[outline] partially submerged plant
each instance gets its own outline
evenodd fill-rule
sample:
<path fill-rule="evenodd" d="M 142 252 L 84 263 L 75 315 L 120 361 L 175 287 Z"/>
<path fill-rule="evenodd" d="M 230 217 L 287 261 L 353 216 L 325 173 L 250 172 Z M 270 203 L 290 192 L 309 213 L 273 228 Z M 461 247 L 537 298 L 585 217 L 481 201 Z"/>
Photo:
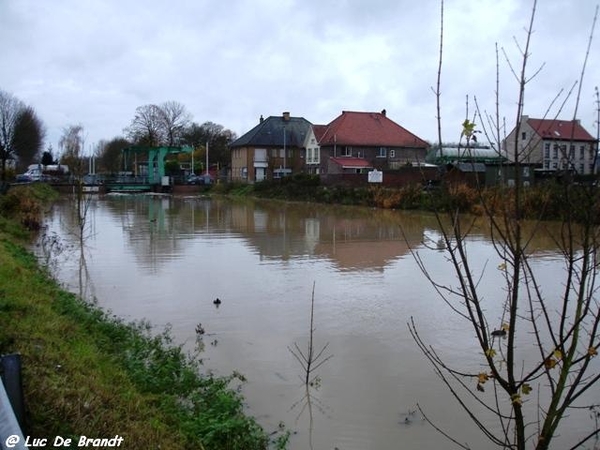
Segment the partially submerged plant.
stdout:
<path fill-rule="evenodd" d="M 314 342 L 314 334 L 315 330 L 314 325 L 314 319 L 315 283 L 313 283 L 311 302 L 309 337 L 307 348 L 305 352 L 295 342 L 293 348 L 288 347 L 288 349 L 300 364 L 304 372 L 304 384 L 313 386 L 320 383 L 320 378 L 317 376 L 313 376 L 314 372 L 326 362 L 334 356 L 330 355 L 325 357 L 323 355 L 329 344 L 330 343 L 325 344 L 318 352 L 315 351 Z"/>

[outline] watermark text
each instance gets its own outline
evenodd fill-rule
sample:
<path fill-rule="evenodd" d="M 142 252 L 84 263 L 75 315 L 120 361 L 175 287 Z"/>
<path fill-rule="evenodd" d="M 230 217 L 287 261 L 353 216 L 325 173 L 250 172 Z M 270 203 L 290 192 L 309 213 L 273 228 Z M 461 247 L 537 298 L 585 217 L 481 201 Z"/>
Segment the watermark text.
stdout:
<path fill-rule="evenodd" d="M 124 440 L 122 436 L 116 435 L 110 438 L 105 438 L 81 436 L 78 438 L 66 438 L 61 436 L 57 436 L 53 438 L 36 438 L 28 436 L 23 438 L 18 435 L 11 435 L 5 439 L 4 444 L 6 448 L 12 448 L 25 446 L 29 448 L 62 448 L 66 447 L 93 448 L 113 448 L 120 447 Z"/>

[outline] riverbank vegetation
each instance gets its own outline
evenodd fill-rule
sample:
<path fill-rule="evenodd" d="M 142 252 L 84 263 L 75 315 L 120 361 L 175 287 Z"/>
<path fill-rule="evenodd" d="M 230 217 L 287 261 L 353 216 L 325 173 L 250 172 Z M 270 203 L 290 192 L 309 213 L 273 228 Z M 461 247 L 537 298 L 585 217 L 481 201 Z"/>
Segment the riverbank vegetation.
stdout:
<path fill-rule="evenodd" d="M 25 189 L 11 189 L 0 201 L 0 354 L 21 353 L 23 365 L 23 385 L 27 415 L 25 434 L 41 438 L 89 436 L 110 438 L 118 435 L 123 437 L 124 448 L 135 449 L 167 448 L 172 449 L 265 449 L 271 446 L 285 448 L 287 433 L 274 433 L 279 437 L 274 442 L 254 419 L 244 414 L 244 400 L 239 390 L 244 380 L 243 375 L 235 373 L 227 377 L 214 377 L 201 364 L 201 360 L 185 354 L 182 349 L 171 342 L 168 329 L 156 337 L 147 323 L 128 324 L 63 290 L 37 262 L 36 258 L 23 247 L 28 236 L 26 228 L 38 229 L 44 201 L 52 197 L 53 193 L 41 184 Z"/>
<path fill-rule="evenodd" d="M 463 214 L 500 216 L 513 209 L 515 188 L 506 186 L 482 187 L 472 187 L 464 183 L 444 183 L 431 189 L 426 189 L 421 185 L 410 185 L 394 188 L 378 186 L 354 187 L 321 185 L 318 176 L 299 174 L 284 179 L 260 182 L 253 184 L 220 184 L 213 187 L 211 192 L 236 196 L 251 196 L 291 201 L 315 202 L 329 204 L 352 205 L 391 209 L 432 211 L 441 213 L 459 211 Z M 552 180 L 520 190 L 520 218 L 538 220 L 561 220 L 572 215 L 572 203 L 590 205 L 595 220 L 600 220 L 600 204 L 597 186 L 591 183 L 567 183 Z"/>

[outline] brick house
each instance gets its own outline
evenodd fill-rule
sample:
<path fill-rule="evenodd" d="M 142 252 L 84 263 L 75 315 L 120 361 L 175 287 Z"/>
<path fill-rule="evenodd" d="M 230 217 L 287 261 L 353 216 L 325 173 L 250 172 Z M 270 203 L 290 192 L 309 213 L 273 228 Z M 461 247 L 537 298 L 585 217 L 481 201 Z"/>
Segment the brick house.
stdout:
<path fill-rule="evenodd" d="M 411 165 L 419 164 L 424 162 L 429 144 L 387 117 L 385 109 L 379 113 L 375 112 L 365 112 L 345 111 L 339 116 L 326 126 L 313 127 L 320 149 L 319 172 L 322 178 L 326 178 L 329 174 L 362 173 L 373 169 L 382 170 L 397 169 Z"/>
<path fill-rule="evenodd" d="M 265 119 L 261 116 L 259 124 L 230 144 L 231 158 L 231 181 L 253 183 L 259 181 L 277 178 L 299 172 L 304 171 L 304 145 L 311 128 L 311 123 L 301 117 L 292 117 L 289 112 L 285 112 L 280 116 L 271 116 Z"/>
<path fill-rule="evenodd" d="M 503 149 L 507 158 L 514 163 L 518 157 L 519 163 L 534 164 L 539 169 L 547 171 L 570 170 L 582 175 L 594 173 L 594 165 L 598 148 L 597 140 L 587 131 L 582 127 L 579 120 L 569 121 L 557 119 L 536 119 L 523 115 L 520 122 L 519 136 L 516 135 L 518 127 L 515 127 L 503 142 Z"/>

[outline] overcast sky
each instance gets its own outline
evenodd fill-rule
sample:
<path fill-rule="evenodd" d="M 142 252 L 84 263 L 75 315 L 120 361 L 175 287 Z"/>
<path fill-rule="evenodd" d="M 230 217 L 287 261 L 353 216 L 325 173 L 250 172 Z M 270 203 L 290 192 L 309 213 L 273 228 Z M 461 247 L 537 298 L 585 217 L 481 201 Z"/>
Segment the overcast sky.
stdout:
<path fill-rule="evenodd" d="M 0 0 L 0 87 L 35 108 L 47 128 L 47 143 L 55 148 L 65 125 L 81 123 L 86 131 L 86 147 L 122 135 L 140 105 L 170 101 L 182 102 L 198 123 L 213 121 L 241 135 L 257 124 L 260 116 L 280 115 L 284 110 L 318 124 L 327 124 L 343 111 L 387 111 L 388 117 L 425 140 L 437 141 L 436 106 L 432 88 L 436 82 L 439 49 L 439 2 L 435 0 L 179 0 Z M 470 100 L 470 113 L 474 110 L 475 95 L 482 110 L 494 111 L 496 74 L 495 42 L 504 50 L 517 69 L 521 68 L 516 40 L 523 43 L 532 3 L 528 0 L 446 0 L 445 9 L 442 97 L 443 141 L 457 141 L 465 115 L 466 95 Z M 597 0 L 541 0 L 538 7 L 531 48 L 530 75 L 545 63 L 541 72 L 528 84 L 525 113 L 532 117 L 542 117 L 559 90 L 568 91 L 579 78 L 591 30 Z M 600 84 L 600 28 L 598 24 L 582 89 L 578 117 L 593 136 L 597 134 L 595 87 Z M 517 85 L 501 52 L 501 113 L 512 127 L 515 117 Z M 559 117 L 573 119 L 576 89 Z"/>

